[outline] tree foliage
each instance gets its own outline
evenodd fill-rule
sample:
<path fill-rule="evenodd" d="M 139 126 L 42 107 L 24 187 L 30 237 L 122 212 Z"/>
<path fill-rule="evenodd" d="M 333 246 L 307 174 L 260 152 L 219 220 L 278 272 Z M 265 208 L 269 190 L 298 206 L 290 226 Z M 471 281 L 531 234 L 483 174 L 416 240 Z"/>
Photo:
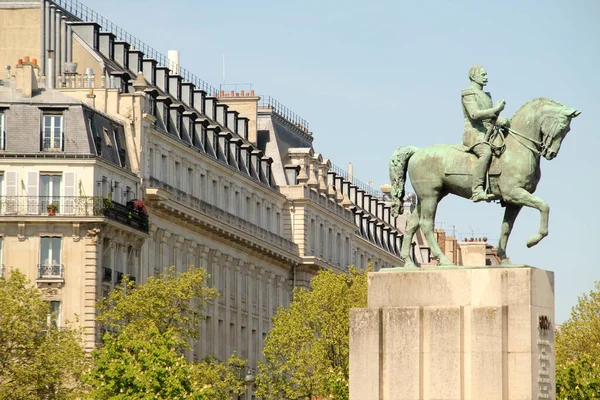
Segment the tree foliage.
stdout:
<path fill-rule="evenodd" d="M 59 328 L 49 322 L 50 306 L 43 298 L 39 290 L 31 285 L 20 271 L 13 271 L 7 279 L 0 278 L 0 399 L 64 399 L 77 398 L 82 388 L 80 377 L 86 369 L 86 357 L 82 346 L 80 330 L 68 326 Z"/>
<path fill-rule="evenodd" d="M 600 399 L 600 282 L 596 282 L 595 289 L 579 298 L 578 304 L 573 308 L 570 318 L 562 326 L 556 337 L 556 359 L 557 399 L 577 400 Z"/>
<path fill-rule="evenodd" d="M 259 373 L 257 379 L 257 393 L 258 397 L 296 399 L 311 399 L 314 395 L 334 399 L 348 399 L 349 355 L 349 308 L 366 307 L 367 301 L 367 271 L 358 272 L 351 266 L 349 274 L 337 274 L 330 271 L 320 271 L 311 281 L 311 290 L 295 288 L 293 301 L 289 309 L 280 308 L 273 320 L 273 327 L 266 339 L 263 353 L 266 361 L 259 363 Z"/>
<path fill-rule="evenodd" d="M 156 278 L 151 278 L 144 284 L 137 286 L 126 278 L 98 307 L 100 311 L 98 322 L 106 331 L 103 337 L 104 344 L 93 353 L 94 365 L 87 379 L 93 389 L 89 395 L 94 399 L 191 399 L 198 400 L 227 399 L 243 390 L 243 383 L 238 368 L 246 363 L 234 356 L 228 362 L 220 363 L 215 360 L 205 360 L 196 364 L 187 360 L 184 353 L 191 349 L 191 344 L 199 338 L 200 323 L 204 317 L 205 302 L 218 296 L 216 290 L 206 286 L 207 275 L 205 269 L 192 269 L 179 275 L 172 270 Z"/>

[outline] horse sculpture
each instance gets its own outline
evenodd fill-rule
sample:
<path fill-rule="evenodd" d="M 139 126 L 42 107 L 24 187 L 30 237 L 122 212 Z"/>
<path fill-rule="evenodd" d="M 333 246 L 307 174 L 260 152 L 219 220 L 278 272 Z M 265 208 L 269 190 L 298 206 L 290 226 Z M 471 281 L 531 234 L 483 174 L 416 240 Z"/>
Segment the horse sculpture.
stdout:
<path fill-rule="evenodd" d="M 528 239 L 527 246 L 532 247 L 548 235 L 549 206 L 544 200 L 533 195 L 541 176 L 540 164 L 541 156 L 551 161 L 557 156 L 563 139 L 569 131 L 571 119 L 577 117 L 581 112 L 545 98 L 537 98 L 523 105 L 510 120 L 510 128 L 499 128 L 490 141 L 491 146 L 500 154 L 495 157 L 490 168 L 488 189 L 506 208 L 502 225 L 497 254 L 503 265 L 511 264 L 505 250 L 514 222 L 523 206 L 531 207 L 541 211 L 541 220 L 538 232 Z M 434 236 L 434 222 L 438 204 L 449 193 L 469 199 L 471 195 L 472 180 L 469 167 L 475 160 L 475 156 L 460 145 L 435 145 L 420 149 L 410 146 L 401 146 L 394 152 L 390 161 L 390 177 L 392 185 L 392 215 L 403 214 L 403 203 L 407 171 L 418 200 L 416 211 L 408 217 L 400 255 L 405 267 L 416 267 L 409 256 L 413 235 L 421 228 L 430 247 L 433 257 L 439 259 L 439 265 L 453 265 L 452 261 L 443 254 Z"/>

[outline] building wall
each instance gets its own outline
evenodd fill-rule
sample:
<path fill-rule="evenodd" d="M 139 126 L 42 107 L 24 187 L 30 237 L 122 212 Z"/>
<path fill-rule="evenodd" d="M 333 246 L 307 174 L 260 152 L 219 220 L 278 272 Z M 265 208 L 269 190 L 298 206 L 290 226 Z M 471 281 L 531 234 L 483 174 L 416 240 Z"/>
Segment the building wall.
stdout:
<path fill-rule="evenodd" d="M 0 50 L 0 66 L 2 69 L 0 73 L 1 80 L 7 75 L 4 66 L 9 65 L 14 68 L 17 59 L 22 59 L 26 56 L 40 60 L 40 17 L 39 2 L 36 2 L 30 7 L 24 4 L 17 6 L 23 8 L 14 8 L 15 6 L 0 3 Z M 13 69 L 10 74 L 15 74 Z"/>

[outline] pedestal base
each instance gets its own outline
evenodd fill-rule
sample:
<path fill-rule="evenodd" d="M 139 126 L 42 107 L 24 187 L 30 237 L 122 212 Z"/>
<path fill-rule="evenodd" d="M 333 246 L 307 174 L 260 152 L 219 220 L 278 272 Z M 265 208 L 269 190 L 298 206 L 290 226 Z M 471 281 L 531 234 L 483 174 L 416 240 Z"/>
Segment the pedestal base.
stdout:
<path fill-rule="evenodd" d="M 368 308 L 350 310 L 350 400 L 522 400 L 555 399 L 554 328 L 554 273 L 530 267 L 510 268 L 473 268 L 400 271 L 369 273 Z"/>

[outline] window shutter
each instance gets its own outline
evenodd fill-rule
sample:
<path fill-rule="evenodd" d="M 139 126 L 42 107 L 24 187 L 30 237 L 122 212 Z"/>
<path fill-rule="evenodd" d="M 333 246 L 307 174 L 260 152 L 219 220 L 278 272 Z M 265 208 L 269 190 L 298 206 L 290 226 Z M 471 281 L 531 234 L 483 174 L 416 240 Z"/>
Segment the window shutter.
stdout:
<path fill-rule="evenodd" d="M 39 171 L 28 171 L 27 174 L 27 214 L 39 214 L 40 210 L 39 203 L 40 205 L 39 192 Z"/>
<path fill-rule="evenodd" d="M 17 212 L 18 197 L 17 196 L 18 193 L 17 188 L 17 172 L 13 171 L 5 171 L 6 184 L 5 191 L 6 196 L 5 200 L 2 205 L 3 211 L 7 214 L 16 214 Z"/>
<path fill-rule="evenodd" d="M 66 214 L 71 215 L 75 214 L 76 210 L 76 173 L 74 172 L 64 172 L 63 176 L 64 184 L 63 204 L 64 206 L 63 213 Z"/>

